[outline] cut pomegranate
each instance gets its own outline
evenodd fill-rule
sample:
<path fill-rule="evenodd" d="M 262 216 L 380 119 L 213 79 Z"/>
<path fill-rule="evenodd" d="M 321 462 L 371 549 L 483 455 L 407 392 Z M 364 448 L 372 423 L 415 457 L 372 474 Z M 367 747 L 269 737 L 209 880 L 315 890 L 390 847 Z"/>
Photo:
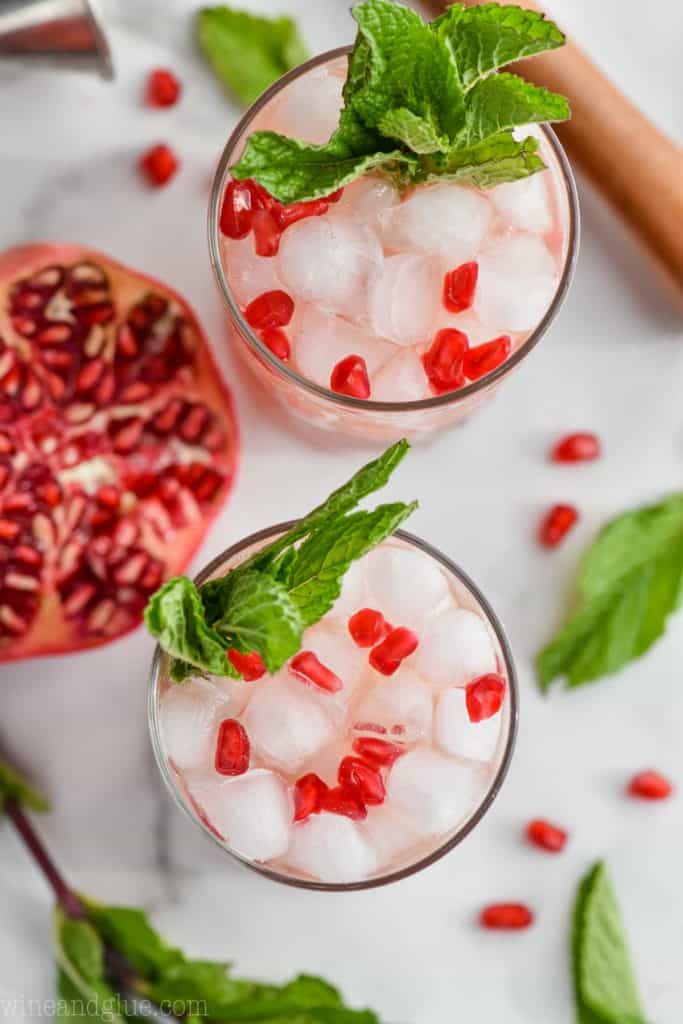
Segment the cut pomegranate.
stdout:
<path fill-rule="evenodd" d="M 544 517 L 541 522 L 538 533 L 539 542 L 546 547 L 552 548 L 558 545 L 575 524 L 579 517 L 578 511 L 574 506 L 566 504 L 557 504 L 552 507 Z"/>
<path fill-rule="evenodd" d="M 281 328 L 273 327 L 260 332 L 259 336 L 268 349 L 278 358 L 284 362 L 288 361 L 291 352 L 289 340 L 287 335 Z"/>
<path fill-rule="evenodd" d="M 341 760 L 338 771 L 338 779 L 340 784 L 355 787 L 358 791 L 363 802 L 367 805 L 377 805 L 383 803 L 386 795 L 383 780 L 378 770 L 360 759 L 348 755 Z"/>
<path fill-rule="evenodd" d="M 262 677 L 266 673 L 266 668 L 261 655 L 257 652 L 253 652 L 244 654 L 231 647 L 227 652 L 228 659 L 245 681 L 254 681 Z"/>
<path fill-rule="evenodd" d="M 97 253 L 73 246 L 38 245 L 13 249 L 0 258 L 0 660 L 69 651 L 104 643 L 136 626 L 148 597 L 165 578 L 183 571 L 230 488 L 236 465 L 237 434 L 233 407 L 193 313 L 177 294 Z"/>
<path fill-rule="evenodd" d="M 505 334 L 500 337 L 468 350 L 463 361 L 463 367 L 465 376 L 472 381 L 480 379 L 493 371 L 507 359 L 511 350 L 511 338 Z"/>
<path fill-rule="evenodd" d="M 295 809 L 294 820 L 299 821 L 304 820 L 314 813 L 319 813 L 322 808 L 324 798 L 329 789 L 326 783 L 316 774 L 311 772 L 301 777 L 296 781 L 293 792 Z"/>
<path fill-rule="evenodd" d="M 433 391 L 438 394 L 449 392 L 462 386 L 465 382 L 463 370 L 463 360 L 468 349 L 468 340 L 466 335 L 457 329 L 446 328 L 437 332 L 429 349 L 424 354 L 422 358 L 423 365 Z"/>
<path fill-rule="evenodd" d="M 534 819 L 526 826 L 526 838 L 534 845 L 549 852 L 560 852 L 564 847 L 568 838 L 567 832 L 557 827 L 542 819 Z"/>
<path fill-rule="evenodd" d="M 349 632 L 356 644 L 362 648 L 369 648 L 374 646 L 386 636 L 390 628 L 381 612 L 365 607 L 349 618 L 348 626 Z"/>
<path fill-rule="evenodd" d="M 263 329 L 286 326 L 291 320 L 294 312 L 294 303 L 291 297 L 285 292 L 281 290 L 275 290 L 261 294 L 246 307 L 245 318 L 250 325 L 256 329 Z"/>
<path fill-rule="evenodd" d="M 484 908 L 479 915 L 479 921 L 482 926 L 489 929 L 508 930 L 515 930 L 527 928 L 533 923 L 534 916 L 532 912 L 526 905 L 517 903 L 501 903 L 490 905 Z"/>
<path fill-rule="evenodd" d="M 475 723 L 488 719 L 497 713 L 501 707 L 505 690 L 505 681 L 502 676 L 492 673 L 477 678 L 466 686 L 466 704 L 469 720 Z"/>
<path fill-rule="evenodd" d="M 601 444 L 599 438 L 593 433 L 575 433 L 566 436 L 556 443 L 551 452 L 551 459 L 556 462 L 568 463 L 593 460 L 599 458 L 601 454 Z"/>
<path fill-rule="evenodd" d="M 168 107 L 174 105 L 178 100 L 181 89 L 180 83 L 173 73 L 167 69 L 160 68 L 152 71 L 148 77 L 146 91 L 146 101 L 150 106 L 161 107 Z"/>
<path fill-rule="evenodd" d="M 146 151 L 140 159 L 140 168 L 150 184 L 157 187 L 167 184 L 174 175 L 179 165 L 178 160 L 172 150 L 166 144 L 159 144 Z"/>
<path fill-rule="evenodd" d="M 398 745 L 385 740 L 373 737 L 358 737 L 353 744 L 353 750 L 366 761 L 376 766 L 390 766 L 404 753 L 404 749 Z"/>
<path fill-rule="evenodd" d="M 444 278 L 443 297 L 443 304 L 450 311 L 456 313 L 466 310 L 471 306 L 474 296 L 478 275 L 478 265 L 476 261 L 465 263 L 446 274 Z"/>
<path fill-rule="evenodd" d="M 673 787 L 669 780 L 656 771 L 648 770 L 637 774 L 630 780 L 627 790 L 628 794 L 638 798 L 650 800 L 660 800 L 668 798 L 673 793 Z"/>
<path fill-rule="evenodd" d="M 319 661 L 316 655 L 311 651 L 300 651 L 291 661 L 289 665 L 290 672 L 305 682 L 310 683 L 328 692 L 338 692 L 343 686 L 342 680 L 333 672 Z"/>
<path fill-rule="evenodd" d="M 225 719 L 220 725 L 218 735 L 215 758 L 215 768 L 218 773 L 230 776 L 240 775 L 247 771 L 249 766 L 250 748 L 248 736 L 242 724 L 235 719 Z"/>
<path fill-rule="evenodd" d="M 346 816 L 354 820 L 364 820 L 367 816 L 367 809 L 356 787 L 346 784 L 342 784 L 336 787 L 328 789 L 322 800 L 322 809 L 328 812 Z"/>
<path fill-rule="evenodd" d="M 332 390 L 338 393 L 361 399 L 367 399 L 370 395 L 370 385 L 366 362 L 362 357 L 355 355 L 350 355 L 336 364 L 331 373 L 330 384 Z"/>
<path fill-rule="evenodd" d="M 369 657 L 370 663 L 376 670 L 385 675 L 391 675 L 398 669 L 402 661 L 416 650 L 419 643 L 419 639 L 416 633 L 404 627 L 399 627 L 392 630 L 380 644 L 372 649 Z"/>

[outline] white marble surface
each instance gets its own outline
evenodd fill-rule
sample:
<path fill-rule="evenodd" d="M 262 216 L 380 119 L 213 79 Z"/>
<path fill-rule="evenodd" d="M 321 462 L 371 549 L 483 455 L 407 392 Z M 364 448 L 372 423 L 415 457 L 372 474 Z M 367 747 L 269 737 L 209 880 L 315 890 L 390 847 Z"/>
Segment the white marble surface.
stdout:
<path fill-rule="evenodd" d="M 387 1021 L 438 1024 L 456 1017 L 471 1024 L 569 1024 L 572 1018 L 567 948 L 569 908 L 578 878 L 595 856 L 607 856 L 619 893 L 651 1022 L 673 1024 L 683 1017 L 681 856 L 683 829 L 680 798 L 654 808 L 630 802 L 620 792 L 629 773 L 652 763 L 683 782 L 681 758 L 683 621 L 676 621 L 655 651 L 617 677 L 580 691 L 541 698 L 534 685 L 530 657 L 562 617 L 580 553 L 607 515 L 680 486 L 683 445 L 680 393 L 683 365 L 682 323 L 615 218 L 582 186 L 583 243 L 575 285 L 554 330 L 495 400 L 465 427 L 415 450 L 392 486 L 393 494 L 422 500 L 412 527 L 461 563 L 482 586 L 507 626 L 520 671 L 521 729 L 512 771 L 491 813 L 463 846 L 433 868 L 398 885 L 357 895 L 316 895 L 276 886 L 228 863 L 180 816 L 160 788 L 146 735 L 145 687 L 152 642 L 141 632 L 94 653 L 2 667 L 1 739 L 49 793 L 56 810 L 40 825 L 73 880 L 102 899 L 143 901 L 165 933 L 197 954 L 232 959 L 245 974 L 280 979 L 298 970 L 321 971 L 339 983 L 353 1003 L 373 1005 Z M 44 238 L 93 244 L 174 284 L 198 307 L 238 401 L 244 437 L 243 463 L 236 490 L 194 565 L 255 528 L 301 512 L 367 457 L 368 452 L 296 430 L 264 405 L 227 350 L 220 304 L 209 272 L 203 216 L 213 162 L 237 114 L 193 51 L 189 20 L 195 3 L 108 0 L 106 6 L 117 70 L 116 82 L 0 66 L 1 245 Z M 664 129 L 680 134 L 680 43 L 683 21 L 678 0 L 660 0 L 646 15 L 637 0 L 555 0 L 553 11 Z M 52 992 L 47 893 L 7 827 L 0 830 L 0 997 L 47 998 Z M 312 51 L 350 40 L 353 27 L 344 0 L 282 0 L 276 7 L 301 16 Z M 556 434 L 575 428 L 595 428 L 605 440 L 606 459 L 584 468 L 551 468 L 543 455 Z M 494 936 L 478 930 L 473 920 L 481 903 L 499 898 L 527 900 L 539 913 L 536 926 L 524 934 Z M 540 512 L 551 500 L 576 500 L 583 520 L 563 549 L 551 554 L 537 550 L 531 535 Z M 148 143 L 169 139 L 183 157 L 183 171 L 169 188 L 152 194 L 137 180 L 135 158 Z M 168 112 L 147 112 L 139 102 L 143 77 L 150 66 L 169 63 L 186 83 L 182 105 Z M 573 833 L 567 852 L 555 859 L 524 847 L 519 830 L 535 814 L 558 819 Z M 243 6 L 267 11 L 268 0 L 251 0 Z"/>

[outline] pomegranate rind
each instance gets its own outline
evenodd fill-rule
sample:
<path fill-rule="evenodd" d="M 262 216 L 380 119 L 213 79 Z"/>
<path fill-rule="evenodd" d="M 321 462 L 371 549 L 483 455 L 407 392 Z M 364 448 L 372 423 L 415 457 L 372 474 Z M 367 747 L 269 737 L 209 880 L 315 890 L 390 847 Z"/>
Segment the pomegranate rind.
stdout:
<path fill-rule="evenodd" d="M 0 255 L 0 434 L 10 438 L 16 451 L 5 457 L 4 475 L 11 474 L 5 483 L 0 476 L 0 516 L 27 465 L 34 477 L 58 480 L 61 497 L 56 502 L 47 540 L 31 519 L 18 542 L 0 539 L 0 662 L 94 648 L 122 636 L 139 625 L 147 595 L 162 581 L 184 571 L 232 489 L 239 459 L 239 434 L 235 406 L 194 311 L 174 289 L 95 250 L 75 245 L 37 244 L 16 247 Z M 45 347 L 17 329 L 16 290 L 47 267 L 72 267 L 90 263 L 104 271 L 115 314 L 100 327 L 100 357 L 118 390 L 81 422 L 70 421 L 77 395 L 55 400 L 46 387 Z M 142 562 L 146 588 L 139 579 L 120 586 L 107 577 L 106 606 L 102 608 L 105 583 L 92 576 L 90 544 L 99 534 L 92 513 L 96 483 L 78 480 L 79 469 L 95 460 L 106 481 L 121 492 L 121 503 L 112 518 L 126 536 L 134 524 L 137 539 L 122 550 L 129 561 L 110 572 L 124 578 Z M 7 575 L 16 565 L 17 550 L 25 540 L 41 554 L 38 600 L 25 629 L 17 630 L 8 596 Z M 155 320 L 143 341 L 142 358 L 123 365 L 118 348 L 121 327 L 147 296 L 166 303 L 163 314 Z M 190 444 L 172 433 L 160 434 L 152 421 L 175 400 L 180 403 L 182 430 L 190 413 L 207 425 Z M 80 612 L 65 614 L 66 600 L 77 607 L 86 591 L 73 594 L 80 569 L 71 577 L 60 568 L 67 544 L 84 546 L 77 566 L 86 566 L 95 594 Z M 37 407 L 25 411 L 6 387 L 13 365 L 21 368 L 24 393 L 27 379 L 43 392 Z M 160 349 L 159 364 L 176 335 L 184 345 L 182 362 L 159 380 L 150 372 L 154 346 Z M 124 453 L 113 450 L 117 429 L 138 419 L 144 421 L 141 444 Z M 178 486 L 173 498 L 140 488 L 145 472 L 153 482 L 163 480 Z M 135 402 L 123 393 L 145 377 L 138 367 L 150 369 L 149 395 Z M 88 522 L 69 526 L 69 517 L 85 497 Z M 62 305 L 48 317 L 47 303 L 41 315 L 61 323 L 76 315 Z M 69 340 L 81 368 L 92 367 L 93 357 Z M 36 438 L 56 438 L 56 451 L 43 452 Z M 86 457 L 66 463 L 67 449 L 87 450 Z M 152 588 L 154 574 L 161 576 Z"/>

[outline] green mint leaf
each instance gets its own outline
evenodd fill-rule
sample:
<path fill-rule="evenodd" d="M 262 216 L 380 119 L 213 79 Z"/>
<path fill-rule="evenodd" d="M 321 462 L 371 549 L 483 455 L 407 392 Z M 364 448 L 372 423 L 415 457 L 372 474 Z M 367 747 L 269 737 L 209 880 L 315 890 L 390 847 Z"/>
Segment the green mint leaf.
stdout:
<path fill-rule="evenodd" d="M 439 135 L 437 129 L 432 121 L 414 113 L 405 107 L 388 110 L 382 117 L 379 123 L 379 127 L 383 135 L 397 139 L 415 153 L 420 154 L 426 154 L 442 151 L 447 144 L 443 136 Z"/>
<path fill-rule="evenodd" d="M 568 103 L 565 98 L 544 88 L 535 86 L 514 75 L 499 73 L 476 84 L 468 94 L 466 107 L 465 122 L 458 135 L 457 153 L 459 146 L 470 147 L 506 130 L 531 123 L 567 120 L 570 115 Z"/>
<path fill-rule="evenodd" d="M 49 803 L 39 791 L 27 780 L 5 761 L 0 760 L 0 814 L 6 802 L 13 801 L 34 811 L 43 812 L 49 810 Z"/>
<path fill-rule="evenodd" d="M 197 16 L 198 43 L 218 78 L 245 104 L 250 104 L 268 87 L 287 71 L 305 61 L 308 55 L 295 23 L 290 17 L 267 18 L 222 6 L 202 9 Z"/>
<path fill-rule="evenodd" d="M 58 994 L 64 1002 L 59 1011 L 59 1018 L 64 1022 L 84 1018 L 83 1008 L 86 1007 L 86 1019 L 104 1024 L 124 1024 L 126 1018 L 120 1013 L 116 994 L 104 979 L 104 947 L 95 927 L 87 921 L 76 921 L 67 917 L 58 906 L 54 911 L 53 928 L 55 951 L 58 969 Z"/>
<path fill-rule="evenodd" d="M 489 188 L 501 183 L 521 179 L 545 168 L 541 158 L 537 155 L 538 141 L 532 137 L 518 141 L 507 131 L 470 147 L 452 151 L 448 156 L 432 158 L 424 167 L 424 181 L 445 179 L 478 188 Z"/>
<path fill-rule="evenodd" d="M 212 627 L 230 639 L 230 645 L 244 652 L 259 651 L 269 672 L 275 672 L 300 649 L 303 622 L 299 610 L 291 599 L 285 586 L 267 574 L 254 571 L 236 575 L 220 618 L 215 621 Z M 230 582 L 230 573 L 225 579 Z"/>
<path fill-rule="evenodd" d="M 604 863 L 598 862 L 583 879 L 578 890 L 573 917 L 572 944 L 574 988 L 577 1013 L 577 1024 L 645 1024 L 642 1008 L 615 895 Z"/>
<path fill-rule="evenodd" d="M 683 494 L 679 493 L 651 506 L 626 512 L 608 524 L 600 534 L 585 558 L 579 580 L 580 605 L 557 635 L 538 655 L 537 668 L 540 687 L 546 690 L 557 677 L 566 677 L 568 686 L 574 687 L 615 672 L 647 651 L 664 632 L 669 615 L 680 607 L 683 590 Z"/>
<path fill-rule="evenodd" d="M 185 577 L 177 577 L 170 580 L 151 596 L 145 610 L 144 617 L 147 628 L 158 640 L 161 647 L 173 657 L 216 675 L 234 675 L 235 671 L 226 656 L 226 644 L 223 638 L 207 624 L 200 595 L 194 583 Z"/>
<path fill-rule="evenodd" d="M 102 905 L 89 900 L 86 905 L 89 920 L 106 944 L 117 950 L 144 979 L 158 976 L 162 971 L 179 962 L 184 962 L 184 957 L 180 950 L 170 946 L 164 941 L 150 924 L 146 915 L 143 911 L 134 908 Z"/>

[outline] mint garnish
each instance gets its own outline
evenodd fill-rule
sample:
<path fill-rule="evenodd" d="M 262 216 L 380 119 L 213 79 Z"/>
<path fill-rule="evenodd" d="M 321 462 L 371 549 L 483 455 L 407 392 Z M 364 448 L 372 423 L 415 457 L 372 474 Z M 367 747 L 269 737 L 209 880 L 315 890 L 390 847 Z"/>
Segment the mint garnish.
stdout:
<path fill-rule="evenodd" d="M 631 964 L 618 906 L 604 863 L 598 861 L 580 883 L 574 910 L 572 944 L 574 986 L 577 1015 L 577 1024 L 645 1024 L 637 987 Z"/>
<path fill-rule="evenodd" d="M 389 503 L 369 511 L 356 508 L 362 499 L 384 485 L 410 446 L 402 440 L 368 464 L 281 537 L 260 550 L 224 576 L 198 587 L 186 577 L 177 577 L 167 582 L 151 597 L 145 611 L 145 624 L 171 658 L 170 677 L 175 683 L 198 671 L 220 676 L 240 677 L 225 652 L 232 647 L 243 653 L 259 652 L 268 671 L 275 672 L 301 648 L 303 631 L 323 617 L 340 595 L 343 578 L 350 565 L 394 532 L 418 504 Z"/>
<path fill-rule="evenodd" d="M 250 104 L 269 86 L 287 71 L 306 60 L 308 55 L 295 23 L 291 18 L 285 16 L 273 18 L 262 17 L 223 6 L 202 9 L 197 16 L 197 29 L 200 46 L 219 79 L 245 104 Z"/>
<path fill-rule="evenodd" d="M 619 670 L 629 662 L 645 653 L 665 631 L 668 616 L 680 606 L 683 571 L 683 493 L 677 493 L 656 504 L 623 513 L 605 526 L 583 560 L 579 580 L 580 605 L 552 642 L 541 651 L 536 661 L 541 689 L 547 689 L 557 677 L 566 677 L 568 687 L 575 687 Z"/>
<path fill-rule="evenodd" d="M 314 145 L 271 132 L 256 132 L 249 136 L 242 158 L 230 169 L 236 179 L 254 178 L 283 204 L 327 195 L 372 168 L 392 177 L 399 187 L 443 178 L 482 188 L 525 177 L 543 168 L 536 138 L 515 139 L 513 128 L 532 123 L 567 120 L 570 112 L 566 99 L 513 75 L 492 73 L 512 61 L 563 45 L 564 35 L 540 13 L 493 3 L 471 8 L 456 3 L 433 23 L 425 24 L 417 13 L 391 0 L 364 0 L 351 11 L 359 26 L 349 65 L 339 126 L 326 144 Z"/>

